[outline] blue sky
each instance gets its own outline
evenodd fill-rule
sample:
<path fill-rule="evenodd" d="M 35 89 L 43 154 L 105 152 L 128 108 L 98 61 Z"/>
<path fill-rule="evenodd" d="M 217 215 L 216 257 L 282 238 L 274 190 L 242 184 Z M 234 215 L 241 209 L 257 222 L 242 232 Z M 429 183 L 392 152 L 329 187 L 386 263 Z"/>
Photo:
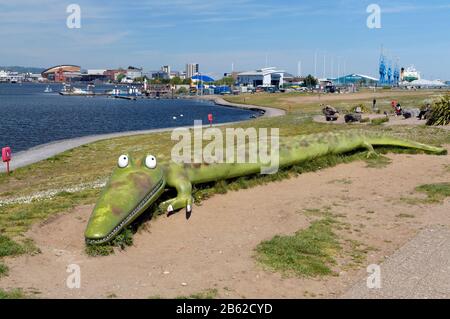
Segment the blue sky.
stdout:
<path fill-rule="evenodd" d="M 236 70 L 243 71 L 265 66 L 267 57 L 269 65 L 278 67 L 296 74 L 298 61 L 302 60 L 302 73 L 314 73 L 314 54 L 318 55 L 317 74 L 323 76 L 323 56 L 326 56 L 325 72 L 327 76 L 337 75 L 339 64 L 342 73 L 356 72 L 376 76 L 381 44 L 389 55 L 400 60 L 400 66 L 416 65 L 426 79 L 438 78 L 450 80 L 450 4 L 448 0 L 442 1 L 393 0 L 389 1 L 339 0 L 330 1 L 318 0 L 220 0 L 126 0 L 99 0 L 95 1 L 77 0 L 0 0 L 0 65 L 47 66 L 63 63 L 77 64 L 85 68 L 109 68 L 132 65 L 143 67 L 148 70 L 158 69 L 162 64 L 171 64 L 173 69 L 181 70 L 188 61 L 201 63 L 201 70 L 216 77 L 231 70 L 232 62 Z M 72 3 L 80 4 L 82 12 L 82 29 L 67 29 L 66 24 L 66 7 Z M 368 14 L 365 9 L 373 2 L 381 6 L 382 29 L 369 29 L 366 25 Z"/>

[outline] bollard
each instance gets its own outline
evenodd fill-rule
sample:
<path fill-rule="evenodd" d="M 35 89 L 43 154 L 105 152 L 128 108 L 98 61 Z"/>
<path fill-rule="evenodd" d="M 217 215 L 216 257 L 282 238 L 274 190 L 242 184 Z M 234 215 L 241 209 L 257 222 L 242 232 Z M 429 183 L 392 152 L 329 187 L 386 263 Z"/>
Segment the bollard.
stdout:
<path fill-rule="evenodd" d="M 10 173 L 9 163 L 11 160 L 11 148 L 7 146 L 3 148 L 2 149 L 2 160 L 5 164 L 6 162 L 7 171 L 8 176 Z"/>
<path fill-rule="evenodd" d="M 208 114 L 208 120 L 210 124 L 210 127 L 212 127 L 213 119 L 213 115 L 212 114 Z"/>

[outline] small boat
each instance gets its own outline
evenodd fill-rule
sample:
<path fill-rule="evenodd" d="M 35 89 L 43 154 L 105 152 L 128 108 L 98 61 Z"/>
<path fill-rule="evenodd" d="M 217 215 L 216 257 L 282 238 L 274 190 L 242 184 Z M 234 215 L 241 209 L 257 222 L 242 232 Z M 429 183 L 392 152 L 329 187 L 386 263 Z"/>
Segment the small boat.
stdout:
<path fill-rule="evenodd" d="M 59 93 L 60 95 L 69 96 L 86 96 L 91 95 L 93 94 L 89 92 L 69 85 L 64 85 L 63 90 L 60 92 Z"/>
<path fill-rule="evenodd" d="M 48 85 L 44 91 L 44 93 L 52 93 L 53 91 L 51 87 L 49 86 Z"/>

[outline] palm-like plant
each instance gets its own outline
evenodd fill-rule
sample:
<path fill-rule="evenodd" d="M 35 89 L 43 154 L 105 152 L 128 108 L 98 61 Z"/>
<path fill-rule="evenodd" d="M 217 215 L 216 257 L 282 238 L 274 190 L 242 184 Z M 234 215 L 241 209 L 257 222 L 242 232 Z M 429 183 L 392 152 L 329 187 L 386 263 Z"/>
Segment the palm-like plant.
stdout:
<path fill-rule="evenodd" d="M 436 102 L 432 108 L 432 111 L 430 116 L 428 119 L 426 124 L 432 126 L 441 126 L 450 124 L 450 95 L 447 94 L 442 97 Z"/>

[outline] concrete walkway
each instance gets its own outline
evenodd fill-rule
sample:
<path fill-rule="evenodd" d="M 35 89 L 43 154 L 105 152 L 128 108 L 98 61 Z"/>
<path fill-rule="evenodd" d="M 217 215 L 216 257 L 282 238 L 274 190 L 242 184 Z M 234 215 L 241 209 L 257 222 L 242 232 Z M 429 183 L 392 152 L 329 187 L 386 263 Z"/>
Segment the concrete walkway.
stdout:
<path fill-rule="evenodd" d="M 385 261 L 381 266 L 381 289 L 368 289 L 366 283 L 367 277 L 363 278 L 354 286 L 342 296 L 342 298 L 373 299 L 383 298 L 388 299 L 406 298 L 413 299 L 424 299 L 439 298 L 446 299 L 450 298 L 450 229 L 443 226 L 432 226 L 422 231 L 414 238 Z"/>
<path fill-rule="evenodd" d="M 58 154 L 80 146 L 98 141 L 120 137 L 147 134 L 171 131 L 174 127 L 168 128 L 124 132 L 87 136 L 78 138 L 63 140 L 37 146 L 28 150 L 14 154 L 13 152 L 13 159 L 10 164 L 10 169 L 12 170 L 32 164 L 52 157 Z M 209 96 L 203 99 L 214 101 L 217 105 L 246 109 L 256 109 L 265 111 L 263 117 L 271 117 L 284 115 L 286 111 L 271 108 L 249 105 L 243 105 L 230 103 L 217 96 Z M 240 122 L 231 122 L 214 125 L 216 127 L 238 123 Z M 6 171 L 5 165 L 0 165 L 0 174 Z"/>
<path fill-rule="evenodd" d="M 251 109 L 262 110 L 266 113 L 262 116 L 269 117 L 283 116 L 287 112 L 281 109 L 266 107 L 254 105 L 250 105 L 242 104 L 232 103 L 225 100 L 221 97 L 215 96 L 204 96 L 203 99 L 214 101 L 217 105 L 232 107 L 244 109 Z"/>

